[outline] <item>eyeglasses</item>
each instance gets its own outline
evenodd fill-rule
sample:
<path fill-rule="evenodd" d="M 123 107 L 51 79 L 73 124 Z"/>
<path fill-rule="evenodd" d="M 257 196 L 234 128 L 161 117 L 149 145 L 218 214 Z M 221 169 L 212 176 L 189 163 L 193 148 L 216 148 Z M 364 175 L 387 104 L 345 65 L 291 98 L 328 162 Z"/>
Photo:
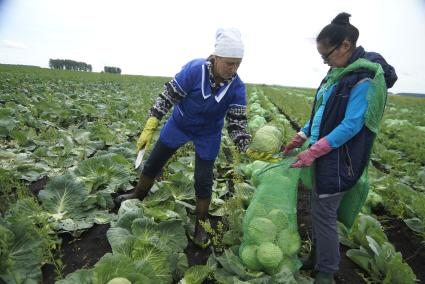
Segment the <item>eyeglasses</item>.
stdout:
<path fill-rule="evenodd" d="M 321 57 L 324 61 L 328 61 L 330 56 L 331 56 L 334 51 L 340 47 L 340 44 L 337 45 L 330 51 L 325 55 L 321 55 Z"/>

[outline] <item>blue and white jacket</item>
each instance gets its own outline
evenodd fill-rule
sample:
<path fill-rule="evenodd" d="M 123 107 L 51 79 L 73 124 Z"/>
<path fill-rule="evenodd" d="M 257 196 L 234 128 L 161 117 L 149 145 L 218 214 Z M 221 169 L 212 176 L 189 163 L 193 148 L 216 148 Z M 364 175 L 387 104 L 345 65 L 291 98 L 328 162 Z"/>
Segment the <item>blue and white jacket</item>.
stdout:
<path fill-rule="evenodd" d="M 213 59 L 195 59 L 183 66 L 181 71 L 169 82 L 165 84 L 164 90 L 157 99 L 149 114 L 160 119 L 173 107 L 173 112 L 169 119 L 173 119 L 177 126 L 183 131 L 198 136 L 221 135 L 225 117 L 228 122 L 228 131 L 230 136 L 241 151 L 245 151 L 251 139 L 250 135 L 247 131 L 246 100 L 246 92 L 245 85 L 237 74 L 233 77 L 219 85 L 215 84 L 212 70 L 213 66 Z"/>

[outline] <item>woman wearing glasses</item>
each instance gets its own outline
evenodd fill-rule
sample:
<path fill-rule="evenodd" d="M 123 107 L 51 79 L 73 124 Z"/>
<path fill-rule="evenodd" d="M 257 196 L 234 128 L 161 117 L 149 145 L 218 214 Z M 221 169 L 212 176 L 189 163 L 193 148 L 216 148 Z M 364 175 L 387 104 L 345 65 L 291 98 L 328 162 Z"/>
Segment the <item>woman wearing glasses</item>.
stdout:
<path fill-rule="evenodd" d="M 315 283 L 334 283 L 334 274 L 338 271 L 340 258 L 337 225 L 337 211 L 345 192 L 353 187 L 366 172 L 374 139 L 378 131 L 386 101 L 387 89 L 393 86 L 398 77 L 393 69 L 379 53 L 366 52 L 363 47 L 355 45 L 359 36 L 359 30 L 349 23 L 350 14 L 340 13 L 326 26 L 322 29 L 316 39 L 317 49 L 323 60 L 330 68 L 318 89 L 315 98 L 310 119 L 300 131 L 284 149 L 284 153 L 288 153 L 293 149 L 302 146 L 308 137 L 310 138 L 310 147 L 297 155 L 297 160 L 291 167 L 310 167 L 314 174 L 313 187 L 311 199 L 311 210 L 313 233 L 313 242 L 312 251 L 308 260 L 304 264 L 304 269 L 313 269 L 317 271 Z"/>

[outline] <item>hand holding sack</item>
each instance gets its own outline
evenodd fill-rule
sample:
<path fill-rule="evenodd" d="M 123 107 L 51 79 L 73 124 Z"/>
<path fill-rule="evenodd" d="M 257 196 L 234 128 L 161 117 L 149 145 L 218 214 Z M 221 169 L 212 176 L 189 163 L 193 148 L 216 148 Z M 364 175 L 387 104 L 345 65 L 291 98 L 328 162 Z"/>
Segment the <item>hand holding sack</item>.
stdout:
<path fill-rule="evenodd" d="M 289 154 L 292 150 L 296 148 L 300 148 L 305 142 L 307 138 L 305 134 L 301 131 L 294 136 L 290 143 L 286 145 L 287 146 L 283 149 L 283 153 L 286 155 Z"/>
<path fill-rule="evenodd" d="M 332 148 L 329 143 L 326 139 L 326 137 L 323 137 L 309 148 L 306 150 L 302 152 L 297 155 L 298 160 L 293 164 L 290 166 L 293 168 L 298 168 L 311 166 L 315 159 L 316 159 L 332 151 Z"/>

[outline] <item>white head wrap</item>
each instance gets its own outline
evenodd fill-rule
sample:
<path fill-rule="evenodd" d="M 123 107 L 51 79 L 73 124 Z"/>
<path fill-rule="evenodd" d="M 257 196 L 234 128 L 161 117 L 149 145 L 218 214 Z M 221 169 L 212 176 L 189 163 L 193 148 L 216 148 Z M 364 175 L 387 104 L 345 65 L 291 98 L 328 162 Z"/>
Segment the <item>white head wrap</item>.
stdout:
<path fill-rule="evenodd" d="M 239 30 L 235 28 L 229 28 L 225 29 L 219 28 L 216 33 L 216 37 L 215 50 L 212 54 L 222 57 L 239 58 L 243 58 L 244 51 L 244 47 Z"/>

